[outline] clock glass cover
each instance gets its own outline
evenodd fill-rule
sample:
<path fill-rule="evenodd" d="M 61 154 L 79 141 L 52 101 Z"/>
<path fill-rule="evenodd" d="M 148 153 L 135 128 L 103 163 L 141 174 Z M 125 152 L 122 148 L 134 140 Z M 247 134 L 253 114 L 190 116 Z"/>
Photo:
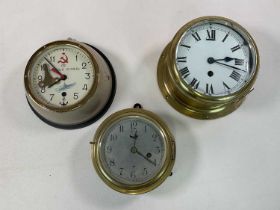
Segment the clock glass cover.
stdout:
<path fill-rule="evenodd" d="M 224 96 L 235 93 L 243 88 L 254 75 L 256 67 L 256 50 L 249 45 L 252 42 L 249 36 L 239 27 L 233 25 L 229 22 L 225 20 L 217 20 L 203 20 L 191 26 L 181 37 L 177 45 L 175 55 L 177 71 L 182 81 L 188 86 L 200 94 L 214 96 Z"/>
<path fill-rule="evenodd" d="M 110 126 L 104 136 L 101 147 L 101 162 L 107 173 L 114 179 L 118 181 L 129 185 L 142 184 L 148 181 L 152 178 L 155 177 L 161 168 L 165 159 L 165 143 L 161 133 L 154 124 L 140 117 L 134 118 L 128 117 L 119 120 Z"/>

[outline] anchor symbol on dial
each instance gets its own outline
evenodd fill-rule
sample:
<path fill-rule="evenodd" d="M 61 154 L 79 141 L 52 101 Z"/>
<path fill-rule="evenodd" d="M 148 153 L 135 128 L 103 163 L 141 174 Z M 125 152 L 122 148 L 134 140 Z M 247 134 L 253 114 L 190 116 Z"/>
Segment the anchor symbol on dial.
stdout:
<path fill-rule="evenodd" d="M 66 92 L 62 92 L 61 96 L 62 94 L 62 102 L 59 103 L 60 105 L 65 106 L 68 104 L 68 101 L 66 101 L 66 97 L 67 93 Z"/>

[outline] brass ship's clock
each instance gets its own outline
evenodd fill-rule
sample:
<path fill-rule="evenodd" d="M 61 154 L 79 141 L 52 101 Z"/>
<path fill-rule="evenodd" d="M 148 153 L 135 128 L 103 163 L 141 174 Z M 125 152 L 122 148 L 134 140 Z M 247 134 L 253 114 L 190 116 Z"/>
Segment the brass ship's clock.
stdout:
<path fill-rule="evenodd" d="M 247 31 L 237 23 L 229 19 L 221 17 L 209 16 L 195 19 L 185 25 L 179 30 L 171 41 L 164 50 L 159 60 L 157 74 L 159 87 L 164 97 L 172 107 L 183 114 L 200 119 L 208 119 L 217 118 L 228 114 L 238 108 L 252 88 L 259 70 L 259 56 L 257 47 L 253 39 Z"/>
<path fill-rule="evenodd" d="M 140 108 L 131 108 L 119 111 L 113 114 L 103 121 L 97 130 L 92 143 L 92 160 L 95 168 L 99 176 L 108 186 L 117 191 L 129 194 L 138 194 L 147 192 L 157 187 L 170 175 L 175 159 L 175 141 L 167 126 L 158 116 L 151 112 Z"/>

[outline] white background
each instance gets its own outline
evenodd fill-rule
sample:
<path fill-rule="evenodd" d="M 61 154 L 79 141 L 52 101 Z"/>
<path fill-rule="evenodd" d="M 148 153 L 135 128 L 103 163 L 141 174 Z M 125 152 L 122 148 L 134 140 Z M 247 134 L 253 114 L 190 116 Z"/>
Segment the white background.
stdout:
<path fill-rule="evenodd" d="M 136 0 L 119 0 L 115 1 L 95 0 L 74 1 L 36 0 L 8 1 L 0 0 L 0 148 L 0 210 L 15 209 L 123 209 L 149 209 L 250 210 L 280 210 L 280 141 L 279 137 L 280 97 L 279 89 L 280 69 L 279 51 L 280 47 L 280 0 L 236 0 L 232 1 L 218 0 L 156 0 L 152 1 Z M 171 108 L 161 95 L 156 82 L 156 67 L 161 51 L 181 26 L 194 18 L 206 15 L 219 15 L 233 19 L 245 27 L 255 39 L 260 52 L 261 68 L 254 90 L 247 98 L 244 104 L 235 112 L 221 119 L 206 121 L 196 120 L 182 115 Z M 36 49 L 48 42 L 70 37 L 92 44 L 101 49 L 111 61 L 117 74 L 118 86 L 115 100 L 105 116 L 94 124 L 82 129 L 68 131 L 50 127 L 35 116 L 26 103 L 23 82 L 23 75 L 26 63 Z M 158 114 L 166 121 L 175 136 L 177 144 L 177 157 L 172 177 L 168 178 L 159 188 L 147 194 L 136 196 L 130 196 L 118 193 L 110 189 L 102 182 L 93 169 L 90 156 L 90 142 L 98 126 L 105 117 L 121 109 L 130 107 L 138 101 L 146 108 Z"/>

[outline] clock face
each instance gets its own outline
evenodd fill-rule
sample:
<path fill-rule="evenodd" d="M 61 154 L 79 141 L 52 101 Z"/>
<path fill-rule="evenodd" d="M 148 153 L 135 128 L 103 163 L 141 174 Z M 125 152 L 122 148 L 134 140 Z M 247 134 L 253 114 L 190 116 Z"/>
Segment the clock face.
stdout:
<path fill-rule="evenodd" d="M 177 45 L 175 58 L 176 60 L 176 67 L 181 78 L 185 84 L 201 94 L 212 96 L 224 96 L 235 93 L 244 87 L 250 80 L 254 74 L 256 67 L 256 50 L 252 47 L 250 37 L 238 26 L 232 27 L 232 23 L 225 21 L 206 21 L 204 20 L 194 25 L 183 34 Z"/>
<path fill-rule="evenodd" d="M 64 44 L 60 44 L 45 49 L 37 56 L 35 58 L 29 74 L 29 82 L 31 91 L 35 98 L 48 107 L 63 108 L 79 103 L 89 92 L 93 86 L 95 74 L 94 66 L 89 55 L 83 50 L 73 45 Z"/>
<path fill-rule="evenodd" d="M 106 173 L 114 180 L 120 183 L 133 186 L 145 183 L 152 179 L 158 174 L 162 167 L 166 157 L 165 143 L 163 135 L 154 123 L 142 117 L 123 117 L 109 126 L 102 138 L 100 148 L 100 157 L 102 166 Z"/>

